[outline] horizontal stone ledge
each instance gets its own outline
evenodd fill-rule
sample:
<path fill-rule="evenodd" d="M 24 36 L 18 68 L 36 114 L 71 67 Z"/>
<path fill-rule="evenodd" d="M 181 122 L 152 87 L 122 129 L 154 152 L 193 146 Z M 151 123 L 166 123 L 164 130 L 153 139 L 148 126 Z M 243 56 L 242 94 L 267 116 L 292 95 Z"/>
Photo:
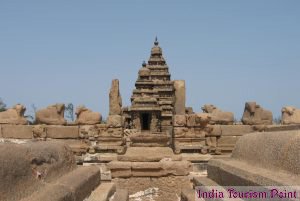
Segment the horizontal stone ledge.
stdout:
<path fill-rule="evenodd" d="M 76 138 L 74 139 L 79 138 L 79 126 L 58 126 L 52 125 L 54 126 L 47 125 L 46 128 L 47 136 L 48 138 L 61 139 Z"/>
<path fill-rule="evenodd" d="M 33 137 L 32 130 L 32 126 L 30 125 L 9 125 L 3 124 L 2 126 L 1 124 L 1 129 L 2 137 L 5 138 L 22 139 L 32 139 Z"/>
<path fill-rule="evenodd" d="M 253 128 L 253 126 L 247 125 L 220 125 L 221 133 L 222 136 L 242 136 L 242 135 L 250 133 L 255 132 Z"/>

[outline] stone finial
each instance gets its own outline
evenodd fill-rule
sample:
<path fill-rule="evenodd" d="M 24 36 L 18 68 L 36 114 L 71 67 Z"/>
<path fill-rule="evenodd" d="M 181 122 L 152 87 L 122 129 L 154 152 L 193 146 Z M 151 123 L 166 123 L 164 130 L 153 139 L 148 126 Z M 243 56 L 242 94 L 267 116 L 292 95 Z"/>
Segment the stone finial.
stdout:
<path fill-rule="evenodd" d="M 157 36 L 156 36 L 154 44 L 156 46 L 158 46 L 159 43 L 158 40 Z"/>
<path fill-rule="evenodd" d="M 118 79 L 114 79 L 113 81 L 112 79 L 112 83 L 109 95 L 109 115 L 121 115 L 122 104 L 122 100 L 119 89 L 119 81 Z"/>

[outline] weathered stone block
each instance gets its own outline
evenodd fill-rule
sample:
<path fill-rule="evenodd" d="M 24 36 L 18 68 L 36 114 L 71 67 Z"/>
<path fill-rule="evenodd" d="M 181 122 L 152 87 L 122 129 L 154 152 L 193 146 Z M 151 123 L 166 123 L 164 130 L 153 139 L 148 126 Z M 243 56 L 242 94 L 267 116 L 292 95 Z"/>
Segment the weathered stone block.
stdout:
<path fill-rule="evenodd" d="M 222 129 L 221 125 L 212 125 L 210 126 L 212 129 L 212 131 L 207 135 L 212 136 L 221 136 L 222 135 L 222 131 L 221 127 Z"/>
<path fill-rule="evenodd" d="M 119 127 L 121 128 L 108 128 L 107 131 L 108 135 L 112 137 L 123 137 L 123 128 Z"/>
<path fill-rule="evenodd" d="M 33 193 L 32 195 L 21 200 L 22 201 L 33 201 L 37 200 L 50 201 L 64 201 L 75 200 L 75 198 L 74 194 L 71 189 L 66 186 L 55 184 L 50 184 L 45 187 L 37 192 Z"/>
<path fill-rule="evenodd" d="M 164 158 L 172 158 L 173 161 L 178 161 L 182 159 L 182 157 L 174 154 L 172 149 L 168 147 L 129 147 L 125 155 L 119 155 L 118 158 L 119 161 L 123 161 L 142 162 L 157 162 Z"/>
<path fill-rule="evenodd" d="M 232 146 L 234 146 L 239 138 L 239 136 L 222 136 L 218 139 L 217 144 L 218 142 L 218 146 L 234 145 Z"/>
<path fill-rule="evenodd" d="M 220 126 L 222 131 L 222 136 L 241 136 L 248 133 L 254 132 L 254 130 L 252 126 L 248 125 L 222 125 Z"/>
<path fill-rule="evenodd" d="M 189 129 L 191 133 L 194 133 L 194 136 L 192 137 L 199 138 L 204 138 L 207 134 L 208 133 L 206 129 L 204 128 L 198 128 L 197 127 Z"/>
<path fill-rule="evenodd" d="M 173 118 L 174 118 L 173 120 L 173 124 L 176 128 L 176 126 L 181 127 L 185 127 L 187 124 L 186 115 L 174 115 Z"/>
<path fill-rule="evenodd" d="M 162 169 L 161 163 L 159 162 L 132 162 L 132 169 L 135 170 L 140 170 L 144 169 L 149 170 L 158 170 Z"/>
<path fill-rule="evenodd" d="M 186 115 L 187 121 L 187 126 L 190 127 L 194 127 L 195 125 L 195 116 L 197 115 L 193 114 L 188 114 L 190 115 Z"/>
<path fill-rule="evenodd" d="M 47 137 L 50 138 L 60 139 L 69 138 L 79 138 L 79 127 L 77 126 L 48 126 L 46 127 L 47 131 Z"/>
<path fill-rule="evenodd" d="M 64 186 L 68 186 L 74 193 L 75 197 L 75 201 L 81 201 L 85 199 L 91 192 L 94 189 L 100 184 L 100 170 L 98 167 L 94 166 L 90 166 L 88 167 L 79 167 L 73 171 L 59 179 L 60 180 L 56 183 L 63 185 Z"/>
<path fill-rule="evenodd" d="M 173 161 L 169 159 L 163 159 L 160 161 L 162 169 L 169 175 L 182 176 L 188 175 L 191 170 L 192 172 L 192 166 L 190 162 L 188 161 Z"/>
<path fill-rule="evenodd" d="M 108 201 L 112 195 L 116 192 L 116 187 L 114 183 L 102 183 L 101 185 L 94 190 L 87 200 L 88 201 Z M 124 201 L 122 200 L 115 200 L 118 201 Z"/>
<path fill-rule="evenodd" d="M 79 137 L 84 139 L 88 139 L 89 137 L 93 137 L 97 138 L 99 136 L 99 132 L 100 132 L 98 128 L 96 127 L 98 126 L 92 125 L 81 125 L 83 126 L 79 126 Z"/>
<path fill-rule="evenodd" d="M 3 138 L 7 138 L 24 139 L 29 139 L 33 138 L 32 130 L 32 126 L 28 125 L 2 125 L 2 134 Z"/>
<path fill-rule="evenodd" d="M 131 162 L 126 162 L 112 161 L 107 164 L 107 167 L 111 170 L 111 174 L 113 178 L 120 177 L 125 178 L 130 177 L 132 176 L 131 167 Z"/>
<path fill-rule="evenodd" d="M 189 131 L 190 130 L 186 127 L 174 127 L 174 135 L 177 139 L 177 137 L 182 137 L 186 136 Z"/>
<path fill-rule="evenodd" d="M 217 138 L 215 137 L 206 137 L 206 145 L 210 147 L 211 148 L 216 148 L 217 146 Z"/>
<path fill-rule="evenodd" d="M 107 166 L 110 170 L 115 169 L 131 169 L 132 165 L 132 162 L 126 162 L 116 161 L 112 161 L 108 163 Z"/>
<path fill-rule="evenodd" d="M 129 201 L 129 194 L 127 189 L 117 189 L 115 194 L 112 200 L 113 201 Z"/>
<path fill-rule="evenodd" d="M 123 127 L 123 119 L 121 115 L 109 115 L 107 119 L 107 126 L 110 127 L 114 128 Z"/>

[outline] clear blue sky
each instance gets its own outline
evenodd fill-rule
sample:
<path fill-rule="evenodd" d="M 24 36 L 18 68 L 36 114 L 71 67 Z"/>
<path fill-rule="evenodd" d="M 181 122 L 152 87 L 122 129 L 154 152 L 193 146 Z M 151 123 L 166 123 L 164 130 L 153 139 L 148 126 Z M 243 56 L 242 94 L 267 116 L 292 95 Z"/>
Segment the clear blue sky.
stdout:
<path fill-rule="evenodd" d="M 80 104 L 84 104 L 93 110 L 101 112 L 105 117 L 108 112 L 108 94 L 112 78 L 119 78 L 123 105 L 129 105 L 131 93 L 143 60 L 148 60 L 155 36 L 157 35 L 172 75 L 172 79 L 186 79 L 187 97 L 187 106 L 192 106 L 198 113 L 203 104 L 212 103 L 224 110 L 232 111 L 238 119 L 242 116 L 245 101 L 255 100 L 264 107 L 273 111 L 275 117 L 280 115 L 281 106 L 292 105 L 300 108 L 300 1 L 296 0 L 206 1 L 195 0 L 183 1 L 170 0 L 132 1 L 86 1 L 78 0 L 62 1 L 0 0 L 0 96 L 9 107 L 17 103 L 26 104 L 29 113 L 33 111 L 29 105 L 34 104 L 39 108 L 58 102 Z"/>

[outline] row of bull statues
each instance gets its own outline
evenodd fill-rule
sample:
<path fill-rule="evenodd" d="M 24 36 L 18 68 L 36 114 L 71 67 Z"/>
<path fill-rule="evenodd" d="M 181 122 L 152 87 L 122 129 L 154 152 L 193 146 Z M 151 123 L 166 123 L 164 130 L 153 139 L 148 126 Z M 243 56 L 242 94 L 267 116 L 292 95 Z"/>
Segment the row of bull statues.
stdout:
<path fill-rule="evenodd" d="M 246 102 L 245 105 L 243 116 L 241 120 L 244 125 L 261 125 L 259 124 L 269 125 L 273 123 L 273 117 L 272 112 L 263 108 L 255 102 Z M 35 115 L 36 119 L 36 124 L 61 125 L 66 125 L 67 123 L 66 119 L 64 118 L 65 104 L 57 104 L 51 105 L 43 109 L 38 110 Z M 26 110 L 26 107 L 20 104 L 18 104 L 4 111 L 0 112 L 0 124 L 15 124 L 24 125 L 28 124 L 28 120 L 25 118 L 24 114 Z M 203 113 L 209 114 L 210 118 L 209 124 L 213 124 L 230 125 L 234 124 L 234 116 L 232 112 L 223 111 L 211 104 L 207 104 L 202 107 Z M 85 125 L 89 125 L 100 124 L 102 120 L 102 116 L 99 112 L 94 112 L 84 106 L 78 106 L 75 111 L 76 117 L 75 124 Z M 300 109 L 291 106 L 287 106 L 282 108 L 282 115 L 281 124 L 300 124 Z"/>
<path fill-rule="evenodd" d="M 35 115 L 36 120 L 36 124 L 59 125 L 66 125 L 67 123 L 66 119 L 64 118 L 65 106 L 66 105 L 58 103 L 58 104 L 51 105 L 43 109 L 38 110 Z M 18 104 L 0 113 L 0 124 L 17 124 L 24 125 L 29 123 L 27 119 L 23 116 L 26 110 L 26 107 L 20 104 Z M 100 124 L 102 120 L 102 116 L 99 112 L 94 112 L 90 110 L 84 106 L 77 106 L 75 113 L 77 117 L 75 123 L 76 124 L 88 124 L 86 125 Z"/>

